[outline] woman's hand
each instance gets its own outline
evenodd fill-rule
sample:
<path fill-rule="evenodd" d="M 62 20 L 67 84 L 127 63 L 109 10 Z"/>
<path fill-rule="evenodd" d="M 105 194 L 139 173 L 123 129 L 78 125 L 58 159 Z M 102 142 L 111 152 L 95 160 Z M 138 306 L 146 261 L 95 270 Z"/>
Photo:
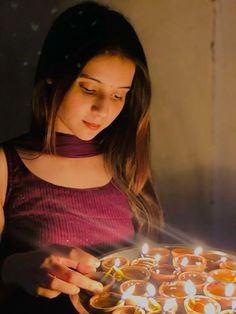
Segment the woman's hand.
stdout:
<path fill-rule="evenodd" d="M 20 253 L 14 254 L 6 258 L 2 266 L 2 279 L 5 284 L 14 284 L 19 286 L 32 295 L 41 296 L 48 298 L 53 298 L 57 296 L 61 293 L 69 294 L 77 294 L 81 288 L 94 292 L 98 292 L 102 291 L 102 284 L 99 283 L 86 277 L 85 274 L 96 270 L 99 265 L 99 260 L 81 249 L 58 245 L 54 245 L 44 250 L 38 250 L 25 253 Z"/>

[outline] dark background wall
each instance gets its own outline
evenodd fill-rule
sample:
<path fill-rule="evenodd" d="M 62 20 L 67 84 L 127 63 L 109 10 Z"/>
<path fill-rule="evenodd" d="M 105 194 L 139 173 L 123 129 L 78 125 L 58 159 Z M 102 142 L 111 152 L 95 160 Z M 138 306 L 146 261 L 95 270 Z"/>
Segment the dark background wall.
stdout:
<path fill-rule="evenodd" d="M 236 94 L 236 38 L 235 34 L 236 24 L 236 0 L 104 0 L 100 1 L 110 4 L 128 16 L 135 27 L 144 45 L 148 58 L 153 85 L 152 116 L 152 165 L 156 187 L 165 213 L 166 221 L 166 234 L 164 242 L 199 242 L 221 248 L 236 249 L 236 195 L 235 191 L 236 181 L 236 119 L 236 108 L 235 104 Z M 42 43 L 51 22 L 65 8 L 79 1 L 69 0 L 13 0 L 0 0 L 0 142 L 14 137 L 27 131 L 30 123 L 30 100 L 34 74 Z"/>

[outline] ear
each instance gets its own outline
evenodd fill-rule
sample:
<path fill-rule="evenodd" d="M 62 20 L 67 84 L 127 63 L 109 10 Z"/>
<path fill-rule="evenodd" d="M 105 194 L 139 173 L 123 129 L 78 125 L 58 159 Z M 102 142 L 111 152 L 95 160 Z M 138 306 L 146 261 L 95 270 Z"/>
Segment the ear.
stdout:
<path fill-rule="evenodd" d="M 47 78 L 46 80 L 47 84 L 52 85 L 53 83 L 51 78 Z"/>

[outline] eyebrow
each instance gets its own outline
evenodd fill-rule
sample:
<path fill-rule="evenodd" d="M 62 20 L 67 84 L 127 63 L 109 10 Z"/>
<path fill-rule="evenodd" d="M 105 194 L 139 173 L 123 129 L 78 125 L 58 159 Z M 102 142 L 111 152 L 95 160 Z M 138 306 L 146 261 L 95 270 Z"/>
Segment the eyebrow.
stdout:
<path fill-rule="evenodd" d="M 92 77 L 89 75 L 85 73 L 82 73 L 78 76 L 81 77 L 86 78 L 97 82 L 101 84 L 103 84 L 101 81 L 93 77 Z M 123 86 L 119 87 L 116 88 L 120 89 L 129 89 L 132 87 L 130 86 Z"/>

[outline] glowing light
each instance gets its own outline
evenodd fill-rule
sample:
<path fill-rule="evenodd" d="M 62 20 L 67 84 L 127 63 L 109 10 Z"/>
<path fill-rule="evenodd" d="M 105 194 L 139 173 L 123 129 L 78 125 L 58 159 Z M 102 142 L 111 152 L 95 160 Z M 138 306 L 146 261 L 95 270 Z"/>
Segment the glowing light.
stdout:
<path fill-rule="evenodd" d="M 142 254 L 145 255 L 148 253 L 149 249 L 149 247 L 147 243 L 144 243 L 143 247 L 142 245 Z"/>
<path fill-rule="evenodd" d="M 185 266 L 184 267 L 188 265 L 189 261 L 187 257 L 184 257 L 181 262 L 181 266 Z"/>
<path fill-rule="evenodd" d="M 198 247 L 194 250 L 194 254 L 199 256 L 200 255 L 202 254 L 203 250 L 203 248 L 202 247 Z"/>
<path fill-rule="evenodd" d="M 148 296 L 154 296 L 156 294 L 156 290 L 153 284 L 149 283 L 146 288 L 146 289 Z"/>
<path fill-rule="evenodd" d="M 147 309 L 148 310 L 149 310 L 148 303 L 148 299 L 145 297 L 138 296 L 134 296 L 133 295 L 132 300 L 135 302 L 136 306 Z"/>
<path fill-rule="evenodd" d="M 119 258 L 116 258 L 114 262 L 114 267 L 118 268 L 120 266 L 120 262 L 121 263 Z"/>
<path fill-rule="evenodd" d="M 190 296 L 191 295 L 195 295 L 196 293 L 196 288 L 192 281 L 191 280 L 187 280 L 184 284 L 184 289 L 186 293 Z"/>
<path fill-rule="evenodd" d="M 211 303 L 210 303 L 204 306 L 204 314 L 215 314 L 215 308 L 213 304 Z"/>
<path fill-rule="evenodd" d="M 177 304 L 176 299 L 172 298 L 168 299 L 167 299 L 163 307 L 163 311 L 165 312 L 169 311 L 175 307 L 177 306 Z"/>
<path fill-rule="evenodd" d="M 230 283 L 226 285 L 225 290 L 225 296 L 227 297 L 231 297 L 233 295 L 234 289 L 234 284 L 232 283 Z"/>
<path fill-rule="evenodd" d="M 160 254 L 156 254 L 154 257 L 155 261 L 158 262 L 160 261 L 161 257 L 161 255 Z"/>
<path fill-rule="evenodd" d="M 227 259 L 227 257 L 223 257 L 223 255 L 220 259 L 220 262 L 225 262 Z"/>
<path fill-rule="evenodd" d="M 131 286 L 126 290 L 125 291 L 122 296 L 122 300 L 123 298 L 124 300 L 130 298 L 132 295 L 135 289 L 135 284 Z"/>

